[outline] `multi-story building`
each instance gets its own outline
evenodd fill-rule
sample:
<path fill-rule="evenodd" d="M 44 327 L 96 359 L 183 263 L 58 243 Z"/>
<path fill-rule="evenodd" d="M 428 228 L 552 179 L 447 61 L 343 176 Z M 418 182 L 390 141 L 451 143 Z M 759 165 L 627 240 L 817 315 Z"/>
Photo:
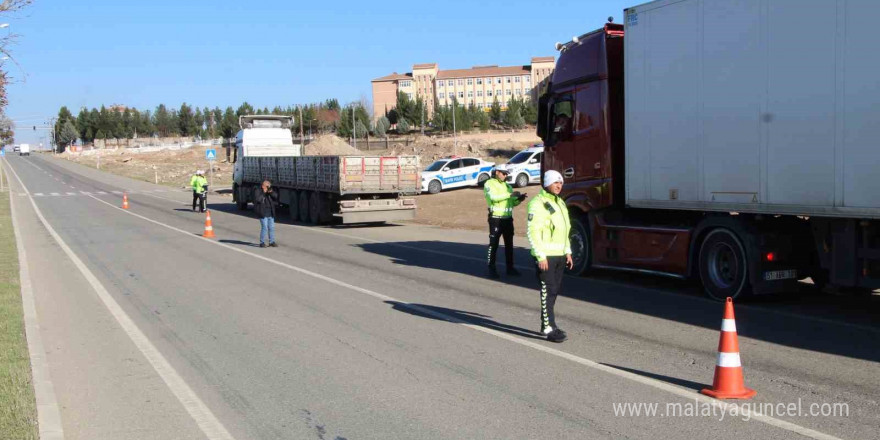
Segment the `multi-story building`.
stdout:
<path fill-rule="evenodd" d="M 422 98 L 426 105 L 427 118 L 432 116 L 435 103 L 442 106 L 451 104 L 455 98 L 458 103 L 467 106 L 474 105 L 488 110 L 496 99 L 504 109 L 511 98 L 530 100 L 536 99 L 549 79 L 555 65 L 554 57 L 533 57 L 530 65 L 502 67 L 494 66 L 476 66 L 469 69 L 439 70 L 436 63 L 413 65 L 412 72 L 401 74 L 396 73 L 372 80 L 373 112 L 376 119 L 396 106 L 398 92 L 405 93 L 412 99 Z"/>

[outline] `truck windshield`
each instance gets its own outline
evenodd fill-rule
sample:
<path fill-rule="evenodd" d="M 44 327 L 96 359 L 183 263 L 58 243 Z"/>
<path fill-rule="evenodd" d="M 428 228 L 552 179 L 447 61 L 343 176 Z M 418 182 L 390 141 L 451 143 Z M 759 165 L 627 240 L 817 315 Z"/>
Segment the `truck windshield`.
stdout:
<path fill-rule="evenodd" d="M 518 164 L 526 162 L 531 156 L 533 154 L 530 152 L 526 152 L 524 151 L 517 154 L 512 158 L 510 159 L 508 163 L 513 164 Z"/>
<path fill-rule="evenodd" d="M 436 161 L 424 170 L 430 172 L 437 171 L 441 170 L 448 162 L 449 161 Z"/>

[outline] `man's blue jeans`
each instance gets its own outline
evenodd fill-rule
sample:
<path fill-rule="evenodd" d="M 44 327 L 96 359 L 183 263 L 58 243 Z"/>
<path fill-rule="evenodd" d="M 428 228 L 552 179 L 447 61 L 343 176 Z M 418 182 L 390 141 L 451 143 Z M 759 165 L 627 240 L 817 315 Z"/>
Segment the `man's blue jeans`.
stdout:
<path fill-rule="evenodd" d="M 265 244 L 265 237 L 268 229 L 269 244 L 275 243 L 275 238 L 274 217 L 263 217 L 259 219 L 261 224 L 260 237 L 260 244 Z"/>

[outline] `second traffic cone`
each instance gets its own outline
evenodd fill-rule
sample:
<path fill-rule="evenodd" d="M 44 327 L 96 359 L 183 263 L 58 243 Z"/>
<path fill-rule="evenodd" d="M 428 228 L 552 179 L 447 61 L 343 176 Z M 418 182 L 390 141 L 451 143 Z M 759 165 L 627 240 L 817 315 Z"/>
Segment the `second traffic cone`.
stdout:
<path fill-rule="evenodd" d="M 213 229 L 211 219 L 210 212 L 208 209 L 206 212 L 206 217 L 205 230 L 203 236 L 203 237 L 208 238 L 215 238 L 215 235 Z"/>
<path fill-rule="evenodd" d="M 728 297 L 726 300 L 721 332 L 714 378 L 712 387 L 703 389 L 700 393 L 719 399 L 748 399 L 756 396 L 756 391 L 745 387 L 737 337 L 732 298 Z"/>
<path fill-rule="evenodd" d="M 124 193 L 123 196 L 123 200 L 122 209 L 129 209 L 129 205 L 127 195 L 127 193 Z"/>

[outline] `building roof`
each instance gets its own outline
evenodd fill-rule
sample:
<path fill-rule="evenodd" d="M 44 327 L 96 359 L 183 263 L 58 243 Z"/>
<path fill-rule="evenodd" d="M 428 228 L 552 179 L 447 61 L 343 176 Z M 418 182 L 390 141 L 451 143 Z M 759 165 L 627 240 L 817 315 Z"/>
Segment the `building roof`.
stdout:
<path fill-rule="evenodd" d="M 549 56 L 545 57 L 532 57 L 531 62 L 533 63 L 554 62 L 555 62 L 555 58 L 552 56 Z"/>
<path fill-rule="evenodd" d="M 385 81 L 404 80 L 411 79 L 413 78 L 411 73 L 399 74 L 395 72 L 395 73 L 378 78 L 371 80 L 371 82 L 381 82 Z"/>
<path fill-rule="evenodd" d="M 529 66 L 509 66 L 507 67 L 477 67 L 469 69 L 443 70 L 438 71 L 437 78 L 439 79 L 490 76 L 519 75 L 531 73 Z"/>
<path fill-rule="evenodd" d="M 413 66 L 413 70 L 420 69 L 430 69 L 437 68 L 437 63 L 425 63 L 421 64 L 414 64 Z"/>

